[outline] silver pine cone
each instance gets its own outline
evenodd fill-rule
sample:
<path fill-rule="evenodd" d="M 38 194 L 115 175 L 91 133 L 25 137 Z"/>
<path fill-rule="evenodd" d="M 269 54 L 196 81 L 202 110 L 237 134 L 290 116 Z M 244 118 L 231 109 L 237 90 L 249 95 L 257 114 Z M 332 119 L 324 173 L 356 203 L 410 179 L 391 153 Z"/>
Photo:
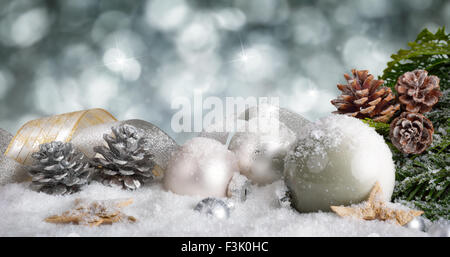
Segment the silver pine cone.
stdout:
<path fill-rule="evenodd" d="M 65 143 L 57 141 L 54 141 L 49 143 L 41 144 L 39 151 L 32 154 L 32 156 L 38 163 L 30 167 L 28 171 L 32 178 L 31 187 L 35 190 L 51 194 L 69 194 L 79 191 L 83 185 L 87 184 L 91 174 L 91 170 L 89 160 L 83 153 L 78 150 L 70 143 Z"/>
<path fill-rule="evenodd" d="M 108 146 L 95 146 L 93 151 L 102 156 L 99 158 L 93 158 L 93 165 L 97 171 L 97 180 L 100 180 L 104 185 L 121 187 L 125 189 L 133 190 L 139 188 L 142 184 L 152 180 L 155 176 L 152 169 L 155 168 L 154 155 L 150 153 L 150 139 L 144 136 L 144 133 L 135 127 L 127 124 L 123 124 L 117 127 L 112 127 L 113 136 L 104 133 L 103 137 Z"/>

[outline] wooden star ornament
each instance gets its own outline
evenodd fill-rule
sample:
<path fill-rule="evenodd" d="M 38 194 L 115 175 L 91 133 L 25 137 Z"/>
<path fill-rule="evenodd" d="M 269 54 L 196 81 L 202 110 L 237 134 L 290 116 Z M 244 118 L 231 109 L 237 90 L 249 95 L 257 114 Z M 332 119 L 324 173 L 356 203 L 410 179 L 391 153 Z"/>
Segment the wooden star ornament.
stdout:
<path fill-rule="evenodd" d="M 416 217 L 422 215 L 423 211 L 407 209 L 405 208 L 390 208 L 387 203 L 383 200 L 381 187 L 378 181 L 375 185 L 371 191 L 368 200 L 359 205 L 346 207 L 342 206 L 331 206 L 331 209 L 341 217 L 349 216 L 354 217 L 361 219 L 368 220 L 373 220 L 390 221 L 402 226 L 406 224 Z"/>
<path fill-rule="evenodd" d="M 51 216 L 45 219 L 46 222 L 60 224 L 66 224 L 71 223 L 79 225 L 97 226 L 107 224 L 112 224 L 118 222 L 122 222 L 126 221 L 131 222 L 135 222 L 137 218 L 123 214 L 120 209 L 133 203 L 133 199 L 121 200 L 90 201 L 83 199 L 76 199 L 73 209 L 67 211 L 59 215 Z"/>

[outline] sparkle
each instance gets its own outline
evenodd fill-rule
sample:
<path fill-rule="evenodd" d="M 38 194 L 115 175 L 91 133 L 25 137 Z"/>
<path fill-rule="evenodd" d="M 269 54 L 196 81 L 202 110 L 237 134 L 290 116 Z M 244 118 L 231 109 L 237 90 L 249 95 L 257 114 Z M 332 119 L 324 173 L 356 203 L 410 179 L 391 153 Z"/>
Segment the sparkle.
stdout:
<path fill-rule="evenodd" d="M 114 47 L 108 50 L 106 54 L 110 58 L 105 58 L 104 64 L 109 68 L 114 71 L 119 72 L 123 72 L 127 67 L 129 62 L 131 61 L 135 61 L 137 59 L 133 56 L 128 57 L 125 51 L 120 48 L 119 47 L 117 40 L 115 40 L 115 42 Z"/>
<path fill-rule="evenodd" d="M 141 67 L 139 61 L 138 63 L 138 58 L 128 55 L 126 50 L 119 47 L 117 40 L 114 40 L 114 46 L 108 49 L 105 53 L 103 57 L 103 63 L 107 68 L 116 73 L 121 74 L 124 79 L 133 81 L 139 78 L 141 71 Z"/>
<path fill-rule="evenodd" d="M 256 56 L 252 56 L 254 55 L 249 54 L 244 45 L 241 39 L 240 38 L 240 42 L 241 50 L 238 56 L 239 57 L 232 60 L 230 61 L 233 62 L 240 62 L 244 65 L 246 65 L 249 61 L 255 57 Z"/>

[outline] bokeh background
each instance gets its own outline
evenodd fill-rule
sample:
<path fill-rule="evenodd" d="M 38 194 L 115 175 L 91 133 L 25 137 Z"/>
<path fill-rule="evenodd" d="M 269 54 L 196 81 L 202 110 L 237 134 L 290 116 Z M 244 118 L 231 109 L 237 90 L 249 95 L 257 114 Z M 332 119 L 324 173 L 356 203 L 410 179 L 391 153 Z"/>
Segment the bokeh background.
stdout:
<path fill-rule="evenodd" d="M 411 41 L 425 26 L 433 32 L 440 26 L 450 27 L 450 1 L 440 0 L 314 0 L 306 1 L 272 0 L 201 1 L 171 0 L 124 1 L 120 0 L 78 0 L 74 1 L 38 0 L 0 0 L 0 126 L 14 134 L 24 122 L 38 117 L 96 107 L 105 108 L 120 120 L 135 118 L 147 120 L 159 126 L 179 141 L 185 141 L 186 135 L 175 134 L 170 127 L 171 116 L 177 111 L 170 108 L 172 98 L 179 96 L 193 97 L 193 92 L 202 92 L 204 96 L 279 96 L 281 104 L 313 120 L 326 115 L 334 109 L 328 101 L 337 95 L 336 83 L 343 82 L 342 74 L 352 68 L 369 69 L 376 77 L 381 74 L 391 54 Z"/>

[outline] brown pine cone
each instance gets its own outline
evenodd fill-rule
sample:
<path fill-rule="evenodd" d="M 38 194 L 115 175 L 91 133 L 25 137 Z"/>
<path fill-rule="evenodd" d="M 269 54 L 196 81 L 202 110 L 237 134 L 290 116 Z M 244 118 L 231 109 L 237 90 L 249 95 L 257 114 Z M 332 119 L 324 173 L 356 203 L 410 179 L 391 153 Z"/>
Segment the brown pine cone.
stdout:
<path fill-rule="evenodd" d="M 380 87 L 384 82 L 383 80 L 376 80 L 373 75 L 368 74 L 368 70 L 360 70 L 352 69 L 353 78 L 347 74 L 343 74 L 348 84 L 338 84 L 337 87 L 343 93 L 338 98 L 331 101 L 331 102 L 338 110 L 332 113 L 344 114 L 362 119 L 366 118 L 370 118 L 378 122 L 388 122 L 395 112 L 400 109 L 400 105 L 395 103 L 395 97 L 390 88 L 384 86 Z"/>
<path fill-rule="evenodd" d="M 409 154 L 419 154 L 426 150 L 430 146 L 432 142 L 432 137 L 434 130 L 432 122 L 424 116 L 422 114 L 409 112 L 403 112 L 402 114 L 391 122 L 390 129 L 390 137 L 391 141 L 397 149 L 404 153 Z"/>
<path fill-rule="evenodd" d="M 404 109 L 409 112 L 425 113 L 431 110 L 433 106 L 437 103 L 442 94 L 440 90 L 439 81 L 440 81 L 438 77 L 433 75 L 427 76 L 429 73 L 425 70 L 413 70 L 415 71 L 405 73 L 399 77 L 395 88 L 398 93 L 399 97 L 399 101 Z"/>

